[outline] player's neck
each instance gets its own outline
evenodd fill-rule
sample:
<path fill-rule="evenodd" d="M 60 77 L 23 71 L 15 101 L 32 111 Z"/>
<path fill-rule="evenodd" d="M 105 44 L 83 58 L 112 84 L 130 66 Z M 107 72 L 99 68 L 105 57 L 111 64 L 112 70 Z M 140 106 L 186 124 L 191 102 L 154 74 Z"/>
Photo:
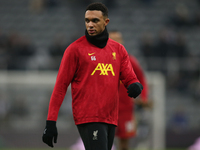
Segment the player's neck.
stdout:
<path fill-rule="evenodd" d="M 108 34 L 107 29 L 105 26 L 105 30 L 101 33 L 97 35 L 93 36 L 90 36 L 87 31 L 88 30 L 85 30 L 85 34 L 88 41 L 92 44 L 100 48 L 104 48 L 106 46 L 108 39 Z"/>

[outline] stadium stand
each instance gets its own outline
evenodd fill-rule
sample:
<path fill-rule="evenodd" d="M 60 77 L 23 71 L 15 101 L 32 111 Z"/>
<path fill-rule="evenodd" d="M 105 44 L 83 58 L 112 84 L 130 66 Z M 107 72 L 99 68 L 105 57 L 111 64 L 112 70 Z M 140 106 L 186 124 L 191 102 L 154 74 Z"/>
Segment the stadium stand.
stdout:
<path fill-rule="evenodd" d="M 177 108 L 182 107 L 188 116 L 188 130 L 199 130 L 200 118 L 198 114 L 200 114 L 199 104 L 200 96 L 198 91 L 200 82 L 199 81 L 199 61 L 200 53 L 199 49 L 200 45 L 200 24 L 195 24 L 195 15 L 199 10 L 200 6 L 197 0 L 170 0 L 154 0 L 150 3 L 145 3 L 139 0 L 115 0 L 116 6 L 110 8 L 109 17 L 111 21 L 107 29 L 116 29 L 121 31 L 124 36 L 125 46 L 128 52 L 136 56 L 147 71 L 160 71 L 165 75 L 167 83 L 166 106 L 166 115 L 167 129 L 170 129 L 170 121 L 177 109 Z M 57 0 L 57 3 L 55 7 L 49 7 L 44 4 L 39 5 L 33 4 L 31 0 L 7 0 L 5 1 L 0 1 L 0 32 L 8 37 L 16 32 L 25 37 L 29 37 L 32 45 L 35 47 L 34 52 L 30 57 L 30 59 L 24 68 L 18 68 L 16 69 L 29 70 L 48 70 L 53 69 L 49 66 L 52 62 L 51 57 L 49 53 L 49 49 L 58 34 L 63 35 L 66 40 L 66 47 L 77 35 L 84 35 L 84 10 L 85 6 L 79 0 L 69 1 Z M 169 40 L 173 40 L 180 31 L 184 35 L 188 55 L 182 59 L 175 57 L 164 57 L 166 61 L 163 65 L 163 57 L 145 57 L 142 53 L 140 47 L 142 36 L 146 33 L 151 33 L 154 43 L 157 43 L 160 31 L 167 28 L 172 35 Z M 176 28 L 173 22 L 169 22 L 175 11 L 180 3 L 185 6 L 187 6 L 187 9 L 190 25 Z M 8 64 L 4 58 L 7 51 L 0 50 L 0 64 L 1 70 L 9 70 Z M 150 63 L 153 65 L 159 65 L 155 68 L 151 68 Z M 187 76 L 180 78 L 177 77 L 183 74 Z M 38 60 L 41 60 L 40 64 L 34 63 Z M 48 64 L 43 64 L 45 60 Z M 2 39 L 0 34 L 0 40 Z"/>

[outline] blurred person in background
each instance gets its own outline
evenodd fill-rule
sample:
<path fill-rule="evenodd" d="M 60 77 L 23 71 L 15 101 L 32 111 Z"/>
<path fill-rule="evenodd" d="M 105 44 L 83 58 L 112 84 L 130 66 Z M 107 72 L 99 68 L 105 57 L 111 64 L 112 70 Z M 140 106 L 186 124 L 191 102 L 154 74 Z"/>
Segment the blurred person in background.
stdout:
<path fill-rule="evenodd" d="M 29 8 L 32 13 L 40 14 L 41 13 L 45 10 L 47 9 L 50 10 L 54 8 L 57 8 L 59 5 L 59 1 L 57 0 L 30 0 L 29 3 Z"/>
<path fill-rule="evenodd" d="M 48 146 L 53 147 L 53 142 L 56 143 L 58 134 L 56 124 L 58 113 L 69 85 L 71 82 L 72 96 L 72 104 L 74 120 L 84 144 L 86 150 L 110 150 L 113 144 L 114 137 L 117 124 L 119 100 L 118 93 L 119 81 L 122 81 L 127 89 L 128 95 L 135 98 L 142 92 L 143 87 L 140 83 L 132 68 L 127 51 L 124 46 L 109 38 L 107 29 L 106 27 L 110 21 L 108 17 L 108 9 L 104 4 L 96 2 L 97 3 L 92 3 L 86 8 L 85 15 L 85 24 L 86 28 L 85 35 L 80 38 L 68 46 L 64 53 L 60 66 L 57 77 L 54 89 L 51 96 L 46 124 L 43 134 L 42 139 Z"/>
<path fill-rule="evenodd" d="M 29 36 L 23 36 L 18 32 L 14 31 L 9 35 L 8 42 L 8 55 L 9 53 L 8 60 L 8 64 L 7 69 L 12 70 L 26 70 L 28 69 L 28 65 L 30 58 L 31 58 L 35 55 L 36 49 L 34 45 L 33 46 L 31 39 L 30 40 Z"/>
<path fill-rule="evenodd" d="M 65 50 L 67 46 L 69 46 L 68 42 L 65 41 L 67 41 L 64 35 L 62 34 L 56 34 L 54 38 L 51 45 L 49 46 L 48 51 L 48 52 L 50 56 L 52 61 L 51 65 L 51 69 L 55 69 L 55 70 L 59 69 L 60 61 L 61 60 L 64 53 L 64 49 Z"/>
<path fill-rule="evenodd" d="M 50 64 L 50 69 L 57 70 L 59 69 L 60 61 L 61 60 L 65 50 L 70 44 L 70 43 L 74 41 L 79 37 L 80 37 L 80 33 L 77 33 L 70 37 L 68 41 L 64 34 L 60 33 L 57 33 L 54 37 L 52 43 L 51 41 L 51 45 L 48 48 L 48 54 L 50 57 L 52 62 Z"/>
<path fill-rule="evenodd" d="M 45 2 L 44 0 L 30 0 L 29 3 L 29 8 L 32 13 L 34 13 L 38 14 L 42 12 L 44 10 Z"/>
<path fill-rule="evenodd" d="M 187 6 L 183 3 L 178 3 L 175 8 L 174 12 L 169 19 L 168 25 L 171 25 L 177 28 L 177 29 L 181 29 L 191 27 L 192 19 L 190 15 L 190 12 Z"/>
<path fill-rule="evenodd" d="M 132 65 L 134 71 L 138 79 L 143 86 L 143 90 L 140 96 L 136 99 L 131 98 L 129 97 L 123 84 L 120 81 L 119 94 L 119 110 L 118 125 L 116 129 L 116 136 L 118 137 L 119 141 L 119 150 L 128 150 L 129 148 L 129 139 L 136 136 L 137 127 L 136 129 L 136 118 L 134 114 L 134 104 L 144 107 L 148 106 L 148 87 L 145 75 L 143 70 L 139 63 L 135 57 L 129 54 L 130 61 Z M 121 44 L 125 43 L 123 42 L 122 33 L 116 30 L 114 30 L 109 32 L 109 37 L 114 40 Z"/>
<path fill-rule="evenodd" d="M 0 27 L 0 69 L 7 69 L 8 61 L 8 36 L 2 32 L 2 31 Z"/>
<path fill-rule="evenodd" d="M 6 122 L 8 119 L 10 112 L 10 102 L 7 97 L 6 94 L 2 93 L 0 93 L 0 123 L 1 121 L 0 127 L 4 126 Z"/>
<path fill-rule="evenodd" d="M 200 25 L 200 10 L 199 10 L 195 12 L 193 20 L 193 25 L 199 27 Z"/>
<path fill-rule="evenodd" d="M 189 122 L 187 114 L 185 111 L 185 108 L 183 107 L 178 107 L 175 111 L 171 119 L 170 126 L 173 131 L 177 133 L 182 133 L 187 132 L 189 128 L 188 129 L 189 125 Z"/>
<path fill-rule="evenodd" d="M 156 56 L 155 51 L 155 45 L 154 40 L 152 34 L 148 32 L 144 32 L 141 38 L 140 43 L 140 50 L 142 55 L 146 58 Z"/>

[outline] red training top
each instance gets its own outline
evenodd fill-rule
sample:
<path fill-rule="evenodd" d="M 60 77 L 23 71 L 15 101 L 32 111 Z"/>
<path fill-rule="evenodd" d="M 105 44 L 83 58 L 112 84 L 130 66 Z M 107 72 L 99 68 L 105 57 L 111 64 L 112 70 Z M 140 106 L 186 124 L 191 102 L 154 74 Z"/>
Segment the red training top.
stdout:
<path fill-rule="evenodd" d="M 52 93 L 50 101 L 48 115 L 47 120 L 57 121 L 57 119 L 59 110 L 69 85 L 71 82 L 72 103 L 72 107 L 74 120 L 76 125 L 85 123 L 94 122 L 102 122 L 117 125 L 118 115 L 118 105 L 119 101 L 118 90 L 120 79 L 124 83 L 125 87 L 135 82 L 139 82 L 132 68 L 127 51 L 125 50 L 124 46 L 114 41 L 109 38 L 107 44 L 104 48 L 99 48 L 88 42 L 85 36 L 83 36 L 71 44 L 69 46 L 65 51 L 61 62 L 56 81 L 55 86 Z"/>

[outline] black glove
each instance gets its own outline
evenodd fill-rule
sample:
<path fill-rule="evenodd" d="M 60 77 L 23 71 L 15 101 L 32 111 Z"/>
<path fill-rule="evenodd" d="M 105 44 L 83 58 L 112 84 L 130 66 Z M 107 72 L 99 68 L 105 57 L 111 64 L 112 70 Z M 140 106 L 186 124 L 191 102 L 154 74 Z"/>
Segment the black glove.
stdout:
<path fill-rule="evenodd" d="M 128 89 L 127 94 L 128 92 L 128 96 L 132 98 L 132 97 L 135 98 L 139 95 L 141 94 L 143 88 L 142 84 L 138 83 L 140 82 L 137 82 L 130 84 L 127 89 Z"/>
<path fill-rule="evenodd" d="M 42 138 L 43 142 L 50 146 L 50 147 L 54 147 L 53 144 L 53 139 L 55 144 L 56 142 L 57 144 L 57 138 L 58 134 L 56 125 L 56 121 L 48 121 L 47 119 L 46 124 L 46 126 L 44 130 Z"/>

